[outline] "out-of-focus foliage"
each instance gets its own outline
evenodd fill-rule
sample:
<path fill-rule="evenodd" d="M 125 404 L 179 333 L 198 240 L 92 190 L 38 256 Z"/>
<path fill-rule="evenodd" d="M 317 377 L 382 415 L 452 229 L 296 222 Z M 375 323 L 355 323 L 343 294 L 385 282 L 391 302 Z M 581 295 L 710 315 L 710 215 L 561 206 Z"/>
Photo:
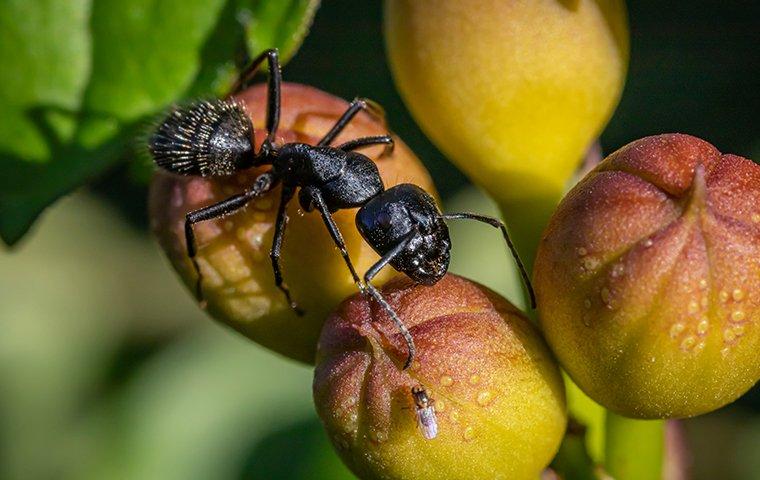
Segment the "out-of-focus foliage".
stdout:
<path fill-rule="evenodd" d="M 287 59 L 306 34 L 318 0 L 296 0 L 272 2 L 249 0 L 78 0 L 69 2 L 9 0 L 0 7 L 0 124 L 0 236 L 9 245 L 19 240 L 46 205 L 104 171 L 132 146 L 141 119 L 154 114 L 172 102 L 182 99 L 187 95 L 210 95 L 231 81 L 236 52 L 279 46 Z"/>

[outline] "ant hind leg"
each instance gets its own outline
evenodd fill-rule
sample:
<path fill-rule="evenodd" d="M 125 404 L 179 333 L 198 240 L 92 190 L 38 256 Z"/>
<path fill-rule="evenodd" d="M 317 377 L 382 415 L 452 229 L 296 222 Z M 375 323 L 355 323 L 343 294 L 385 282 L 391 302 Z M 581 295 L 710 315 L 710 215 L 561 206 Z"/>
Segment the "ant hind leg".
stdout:
<path fill-rule="evenodd" d="M 267 109 L 266 126 L 268 134 L 266 139 L 269 144 L 273 143 L 279 124 L 281 105 L 281 86 L 282 80 L 281 71 L 279 63 L 279 55 L 277 49 L 270 49 L 263 52 L 250 63 L 246 69 L 241 72 L 237 80 L 230 90 L 229 96 L 235 95 L 239 93 L 249 86 L 252 80 L 262 63 L 267 60 L 269 69 L 267 99 Z"/>

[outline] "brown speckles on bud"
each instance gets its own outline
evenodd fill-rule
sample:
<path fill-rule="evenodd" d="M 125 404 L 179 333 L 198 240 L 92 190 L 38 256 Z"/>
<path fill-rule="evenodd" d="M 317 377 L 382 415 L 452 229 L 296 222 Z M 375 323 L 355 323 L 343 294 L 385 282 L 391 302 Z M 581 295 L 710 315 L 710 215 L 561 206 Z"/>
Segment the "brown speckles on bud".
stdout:
<path fill-rule="evenodd" d="M 689 416 L 713 410 L 735 399 L 760 379 L 760 324 L 760 226 L 753 219 L 760 204 L 760 168 L 749 160 L 733 155 L 722 155 L 712 145 L 691 136 L 672 134 L 645 138 L 621 148 L 592 171 L 565 197 L 545 231 L 536 263 L 535 280 L 542 328 L 551 347 L 574 380 L 595 400 L 621 414 L 639 417 Z M 593 252 L 601 264 L 593 271 L 587 270 L 579 251 Z"/>
<path fill-rule="evenodd" d="M 369 298 L 359 295 L 348 298 L 328 320 L 320 339 L 314 383 L 314 394 L 317 410 L 341 456 L 355 473 L 364 479 L 460 478 L 477 479 L 508 478 L 518 480 L 536 478 L 557 450 L 565 426 L 564 393 L 561 379 L 550 352 L 532 325 L 511 304 L 488 289 L 460 277 L 448 275 L 434 286 L 416 286 L 406 279 L 397 279 L 382 291 L 409 328 L 416 342 L 418 367 L 404 372 L 399 368 L 406 355 L 405 345 L 385 312 Z M 427 441 L 417 427 L 411 387 L 422 386 L 432 400 L 437 422 L 437 437 Z M 352 411 L 358 423 L 345 421 Z M 358 396 L 359 402 L 347 401 Z"/>
<path fill-rule="evenodd" d="M 317 339 L 325 317 L 342 299 L 357 290 L 350 275 L 318 213 L 303 214 L 295 200 L 288 207 L 289 219 L 282 254 L 283 275 L 295 299 L 307 314 L 301 318 L 289 309 L 282 294 L 275 286 L 269 254 L 280 193 L 278 186 L 270 193 L 254 200 L 242 210 L 224 218 L 197 223 L 194 228 L 198 247 L 197 261 L 204 276 L 203 288 L 208 310 L 212 316 L 261 344 L 284 355 L 309 363 L 313 362 Z M 150 211 L 152 227 L 172 264 L 189 287 L 194 288 L 195 274 L 186 252 L 184 232 L 185 214 L 238 193 L 250 186 L 263 168 L 244 171 L 232 176 L 207 178 L 172 175 L 161 171 L 156 174 L 150 191 Z M 347 102 L 311 87 L 285 83 L 282 90 L 282 112 L 277 141 L 314 143 L 328 131 L 348 106 Z M 423 165 L 397 137 L 393 154 L 381 156 L 385 147 L 378 146 L 362 149 L 362 153 L 375 160 L 386 187 L 405 182 L 416 183 L 431 193 L 435 190 Z M 349 253 L 358 272 L 363 273 L 379 258 L 361 238 L 354 224 L 354 210 L 344 210 L 333 215 L 344 237 Z M 263 141 L 266 94 L 265 85 L 257 85 L 241 93 L 238 98 L 245 105 L 252 119 L 258 144 Z M 353 119 L 335 143 L 359 137 L 386 134 L 387 130 L 378 120 L 362 113 Z M 378 280 L 388 279 L 392 271 L 387 268 Z"/>

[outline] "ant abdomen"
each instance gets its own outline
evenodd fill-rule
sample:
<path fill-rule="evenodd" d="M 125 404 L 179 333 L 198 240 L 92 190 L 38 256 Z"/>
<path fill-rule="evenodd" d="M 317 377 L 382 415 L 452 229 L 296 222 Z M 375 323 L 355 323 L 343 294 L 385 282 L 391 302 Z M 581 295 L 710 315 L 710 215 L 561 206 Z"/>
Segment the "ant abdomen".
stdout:
<path fill-rule="evenodd" d="M 229 175 L 249 166 L 252 159 L 251 142 L 253 127 L 245 108 L 237 102 L 225 100 L 199 101 L 186 107 L 174 108 L 161 123 L 150 139 L 148 147 L 157 165 L 170 172 L 185 175 L 210 176 L 220 176 Z"/>

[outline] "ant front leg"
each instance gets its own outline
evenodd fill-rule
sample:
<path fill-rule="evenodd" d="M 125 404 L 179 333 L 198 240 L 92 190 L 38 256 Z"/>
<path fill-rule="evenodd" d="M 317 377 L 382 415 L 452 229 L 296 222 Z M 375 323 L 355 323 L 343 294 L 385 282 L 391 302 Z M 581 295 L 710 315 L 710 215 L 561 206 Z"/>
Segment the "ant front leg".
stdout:
<path fill-rule="evenodd" d="M 251 81 L 255 75 L 262 63 L 267 59 L 269 72 L 268 78 L 266 127 L 268 133 L 266 141 L 271 145 L 274 141 L 279 122 L 281 105 L 281 86 L 282 80 L 281 71 L 279 63 L 279 55 L 277 49 L 270 49 L 263 52 L 251 62 L 247 68 L 243 70 L 230 91 L 229 96 L 236 95 L 249 86 Z"/>
<path fill-rule="evenodd" d="M 328 230 L 334 242 L 339 249 L 350 272 L 356 285 L 360 291 L 364 292 L 364 287 L 351 261 L 342 235 L 336 224 L 322 195 L 318 188 L 311 187 L 305 187 L 305 193 L 319 211 Z"/>
<path fill-rule="evenodd" d="M 419 233 L 416 226 L 408 235 L 389 251 L 382 256 L 379 261 L 372 266 L 366 273 L 364 277 L 365 285 L 368 292 L 386 311 L 389 315 L 404 339 L 408 350 L 408 355 L 403 367 L 404 371 L 412 364 L 416 351 L 412 335 L 392 308 L 376 288 L 372 285 L 371 281 L 379 272 L 382 268 L 388 264 L 399 254 L 406 248 L 413 237 Z"/>
<path fill-rule="evenodd" d="M 479 221 L 490 225 L 495 228 L 499 228 L 516 263 L 520 272 L 524 284 L 528 292 L 532 308 L 536 309 L 536 300 L 534 291 L 527 271 L 508 233 L 506 226 L 503 222 L 496 218 L 484 215 L 469 213 L 456 213 L 454 214 L 446 214 L 442 215 L 443 220 L 460 219 L 469 219 Z"/>
<path fill-rule="evenodd" d="M 303 315 L 303 310 L 293 301 L 288 287 L 284 282 L 279 261 L 280 261 L 281 251 L 285 230 L 288 220 L 286 209 L 287 205 L 293 197 L 295 191 L 294 187 L 283 185 L 281 197 L 275 224 L 275 229 L 273 241 L 270 253 L 270 257 L 277 288 L 281 290 L 285 296 L 290 307 L 294 310 L 297 315 Z"/>
<path fill-rule="evenodd" d="M 317 146 L 322 146 L 329 145 L 344 129 L 347 125 L 361 110 L 365 110 L 380 119 L 384 127 L 387 128 L 385 120 L 385 113 L 381 106 L 374 101 L 364 98 L 356 98 L 351 103 L 348 108 L 325 136 L 318 142 Z"/>
<path fill-rule="evenodd" d="M 255 181 L 253 186 L 242 194 L 238 194 L 212 205 L 187 213 L 184 228 L 187 252 L 190 259 L 196 272 L 197 276 L 195 292 L 197 300 L 202 303 L 205 301 L 203 296 L 202 287 L 202 274 L 196 257 L 197 253 L 197 247 L 193 227 L 196 223 L 217 218 L 233 213 L 246 205 L 251 199 L 264 193 L 271 189 L 274 178 L 272 174 L 267 172 L 259 176 Z"/>

